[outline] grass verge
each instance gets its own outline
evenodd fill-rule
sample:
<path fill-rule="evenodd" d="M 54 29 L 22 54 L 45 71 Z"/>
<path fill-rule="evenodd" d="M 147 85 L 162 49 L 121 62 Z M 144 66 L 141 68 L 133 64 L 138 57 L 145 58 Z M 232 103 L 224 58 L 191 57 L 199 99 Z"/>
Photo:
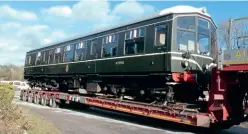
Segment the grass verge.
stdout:
<path fill-rule="evenodd" d="M 20 134 L 24 133 L 33 134 L 58 134 L 59 132 L 54 125 L 50 122 L 44 119 L 40 116 L 36 114 L 25 108 L 20 107 L 12 103 L 14 96 L 14 90 L 12 86 L 4 84 L 0 84 L 0 134 Z"/>

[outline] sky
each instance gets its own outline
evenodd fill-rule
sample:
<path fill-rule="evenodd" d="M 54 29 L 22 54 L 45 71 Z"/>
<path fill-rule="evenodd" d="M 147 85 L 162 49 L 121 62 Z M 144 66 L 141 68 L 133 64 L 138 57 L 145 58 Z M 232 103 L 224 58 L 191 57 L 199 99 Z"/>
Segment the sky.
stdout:
<path fill-rule="evenodd" d="M 217 2 L 211 1 L 207 2 L 201 1 L 152 1 L 124 0 L 120 1 L 94 0 L 84 0 L 80 1 L 7 1 L 0 1 L 0 64 L 8 64 L 23 65 L 24 63 L 26 51 L 36 48 L 75 36 L 76 35 L 84 34 L 93 30 L 99 29 L 120 23 L 120 22 L 132 20 L 138 17 L 149 15 L 169 7 L 181 5 L 187 5 L 197 7 L 206 7 L 208 12 L 212 17 L 217 26 L 218 25 L 228 20 L 230 17 L 235 18 L 248 16 L 247 14 L 248 10 L 248 2 L 222 1 Z"/>

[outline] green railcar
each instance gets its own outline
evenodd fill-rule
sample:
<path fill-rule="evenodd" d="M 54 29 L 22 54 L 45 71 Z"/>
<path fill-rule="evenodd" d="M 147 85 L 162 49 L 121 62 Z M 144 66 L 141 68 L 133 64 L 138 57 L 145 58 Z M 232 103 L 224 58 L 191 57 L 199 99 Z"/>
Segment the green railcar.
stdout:
<path fill-rule="evenodd" d="M 85 89 L 90 93 L 100 92 L 113 94 L 119 96 L 128 95 L 143 101 L 153 101 L 158 99 L 161 102 L 185 101 L 194 103 L 196 99 L 203 95 L 204 90 L 207 90 L 208 76 L 208 71 L 214 64 L 214 57 L 216 50 L 216 27 L 210 15 L 201 9 L 187 6 L 178 6 L 167 9 L 165 9 L 151 16 L 113 27 L 99 31 L 92 32 L 87 34 L 66 40 L 27 52 L 26 56 L 24 77 L 29 81 L 32 87 L 40 87 L 48 89 L 57 88 L 61 91 L 68 91 L 68 89 L 77 89 L 81 88 Z"/>

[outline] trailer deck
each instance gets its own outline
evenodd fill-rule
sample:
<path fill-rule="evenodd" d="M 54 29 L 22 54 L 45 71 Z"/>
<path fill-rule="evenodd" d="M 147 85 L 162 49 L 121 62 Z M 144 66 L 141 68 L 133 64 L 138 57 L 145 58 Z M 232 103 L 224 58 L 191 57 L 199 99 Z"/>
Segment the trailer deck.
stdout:
<path fill-rule="evenodd" d="M 125 100 L 121 100 L 112 98 L 94 97 L 89 97 L 76 94 L 63 93 L 54 91 L 32 90 L 22 90 L 20 97 L 22 101 L 27 101 L 33 103 L 44 105 L 48 105 L 52 107 L 57 107 L 56 103 L 60 104 L 61 102 L 70 103 L 74 103 L 85 104 L 83 105 L 98 107 L 118 111 L 127 113 L 137 115 L 154 118 L 188 125 L 209 128 L 212 120 L 212 119 L 210 114 L 205 113 L 201 113 L 196 110 L 187 108 L 186 109 L 187 105 L 185 104 L 168 105 L 168 107 L 161 107 L 151 104 L 135 102 Z"/>

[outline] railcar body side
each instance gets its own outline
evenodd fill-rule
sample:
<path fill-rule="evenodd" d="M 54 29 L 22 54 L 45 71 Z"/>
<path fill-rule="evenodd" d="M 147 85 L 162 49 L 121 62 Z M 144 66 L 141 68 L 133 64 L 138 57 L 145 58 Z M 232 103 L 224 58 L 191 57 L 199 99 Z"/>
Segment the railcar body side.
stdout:
<path fill-rule="evenodd" d="M 173 15 L 170 15 L 156 18 L 135 24 L 132 24 L 107 31 L 102 32 L 66 42 L 47 47 L 29 52 L 28 51 L 27 55 L 32 54 L 31 68 L 30 65 L 26 65 L 27 74 L 70 74 L 79 73 L 83 74 L 104 73 L 116 73 L 121 72 L 125 73 L 146 72 L 154 71 L 155 72 L 161 72 L 161 70 L 169 71 L 170 69 L 166 61 L 161 62 L 164 58 L 163 52 L 169 51 L 170 43 L 171 28 L 172 24 L 170 20 Z M 81 41 L 88 41 L 86 51 L 86 55 L 83 60 L 78 61 L 64 62 L 60 61 L 60 63 L 34 65 L 37 52 L 52 49 L 63 46 L 65 46 L 70 43 L 75 44 L 79 43 Z M 144 28 L 145 39 L 143 36 L 144 44 L 144 51 L 136 54 L 124 54 L 125 40 L 125 32 L 136 28 Z M 117 52 L 116 56 L 108 57 L 102 57 L 102 38 L 106 36 L 106 35 L 116 34 L 118 39 L 117 42 L 112 43 L 117 45 Z M 162 46 L 154 46 L 154 41 L 155 25 L 159 25 L 159 24 L 167 26 L 166 37 L 167 38 L 166 45 Z M 97 38 L 98 38 L 98 42 L 96 46 L 96 55 L 92 56 L 91 53 L 91 40 Z M 150 63 L 153 57 L 157 61 L 151 69 Z M 67 73 L 65 69 L 68 64 L 71 66 Z M 165 66 L 165 65 L 161 66 L 164 62 L 166 65 L 166 68 L 161 68 Z M 133 63 L 141 63 L 142 66 Z M 116 64 L 120 64 L 121 66 L 116 67 Z M 100 67 L 95 69 L 95 65 Z M 48 57 L 45 58 L 47 63 Z M 44 71 L 40 70 L 44 67 Z M 54 68 L 59 69 L 54 71 Z M 59 59 L 63 61 L 63 58 Z M 165 46 L 166 48 L 161 49 Z M 155 24 L 159 22 L 162 23 Z"/>

